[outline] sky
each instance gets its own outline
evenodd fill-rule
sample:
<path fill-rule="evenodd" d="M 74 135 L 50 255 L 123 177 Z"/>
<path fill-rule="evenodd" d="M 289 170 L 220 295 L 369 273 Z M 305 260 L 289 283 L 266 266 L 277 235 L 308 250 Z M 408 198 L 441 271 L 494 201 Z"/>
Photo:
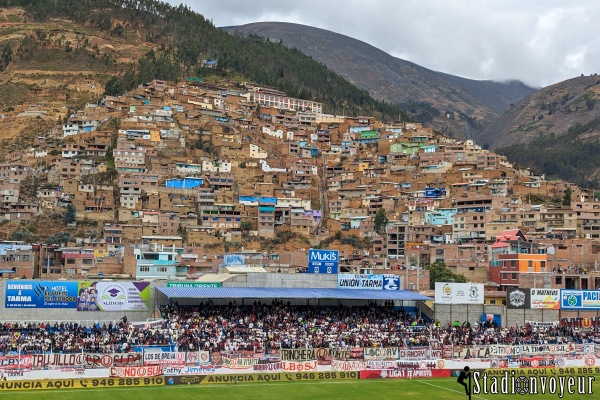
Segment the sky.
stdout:
<path fill-rule="evenodd" d="M 600 71 L 600 36 L 596 27 L 600 20 L 600 2 L 595 0 L 306 0 L 299 1 L 277 0 L 167 0 L 171 5 L 186 4 L 195 11 L 202 14 L 216 26 L 240 25 L 255 22 L 293 22 L 325 29 L 359 39 L 395 56 L 430 69 L 472 79 L 487 79 L 499 81 L 518 79 L 533 87 L 544 87 L 583 74 L 588 75 Z"/>

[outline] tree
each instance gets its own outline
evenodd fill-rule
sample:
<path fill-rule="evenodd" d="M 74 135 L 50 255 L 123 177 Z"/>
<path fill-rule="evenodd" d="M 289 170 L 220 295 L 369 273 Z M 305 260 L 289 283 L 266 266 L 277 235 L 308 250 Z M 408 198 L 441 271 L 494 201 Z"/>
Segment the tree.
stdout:
<path fill-rule="evenodd" d="M 565 191 L 562 203 L 565 206 L 570 206 L 571 204 L 571 196 L 572 192 L 571 188 L 567 188 Z"/>
<path fill-rule="evenodd" d="M 374 221 L 375 231 L 380 234 L 385 231 L 385 228 L 389 221 L 389 219 L 384 208 L 379 208 L 375 216 Z"/>
<path fill-rule="evenodd" d="M 251 221 L 242 221 L 240 224 L 240 230 L 244 233 L 246 233 L 252 229 L 253 225 Z"/>
<path fill-rule="evenodd" d="M 430 289 L 435 289 L 435 282 L 457 282 L 466 283 L 467 281 L 466 277 L 461 274 L 456 274 L 451 271 L 443 262 L 436 262 L 425 267 L 429 271 L 430 277 Z"/>
<path fill-rule="evenodd" d="M 49 236 L 46 241 L 49 244 L 65 245 L 69 243 L 69 242 L 73 242 L 76 240 L 75 239 L 70 233 L 62 231 L 54 235 Z"/>
<path fill-rule="evenodd" d="M 65 224 L 69 224 L 77 222 L 76 221 L 76 209 L 74 205 L 73 204 L 69 204 L 66 209 L 64 213 L 63 219 Z"/>

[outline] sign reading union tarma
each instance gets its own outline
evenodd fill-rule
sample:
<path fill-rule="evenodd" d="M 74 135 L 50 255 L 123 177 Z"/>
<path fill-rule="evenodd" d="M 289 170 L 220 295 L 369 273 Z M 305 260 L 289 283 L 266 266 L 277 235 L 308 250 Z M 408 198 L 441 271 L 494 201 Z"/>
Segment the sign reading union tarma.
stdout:
<path fill-rule="evenodd" d="M 364 289 L 387 290 L 399 290 L 400 286 L 400 279 L 398 275 L 378 274 L 338 274 L 338 288 L 343 289 Z"/>

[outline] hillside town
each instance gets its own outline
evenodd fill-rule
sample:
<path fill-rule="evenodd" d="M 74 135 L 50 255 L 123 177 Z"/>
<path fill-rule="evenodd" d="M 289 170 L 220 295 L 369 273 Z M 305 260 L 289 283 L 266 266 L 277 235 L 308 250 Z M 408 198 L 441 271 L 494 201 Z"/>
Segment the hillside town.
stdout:
<path fill-rule="evenodd" d="M 29 102 L 15 107 L 8 119 L 50 117 L 61 122 L 50 130 L 37 132 L 33 145 L 6 153 L 0 168 L 0 218 L 4 235 L 0 244 L 1 269 L 5 277 L 59 279 L 111 277 L 133 279 L 201 279 L 207 272 L 218 272 L 223 281 L 240 272 L 305 273 L 308 248 L 340 249 L 340 272 L 359 274 L 386 273 L 404 276 L 404 289 L 430 290 L 426 266 L 439 261 L 471 282 L 487 283 L 489 289 L 501 292 L 512 286 L 593 289 L 600 287 L 600 203 L 594 194 L 566 182 L 549 180 L 469 141 L 450 138 L 412 121 L 383 122 L 372 116 L 354 117 L 324 114 L 322 103 L 289 97 L 276 89 L 249 83 L 208 84 L 197 78 L 174 85 L 155 80 L 119 97 L 105 96 L 96 104 L 87 104 L 81 109 L 65 109 L 45 101 L 44 88 L 32 89 Z M 32 240 L 32 221 L 64 226 L 50 241 L 40 233 L 50 226 L 37 226 L 37 240 Z M 243 255 L 246 269 L 224 265 L 224 254 Z M 69 229 L 85 233 L 72 236 Z"/>

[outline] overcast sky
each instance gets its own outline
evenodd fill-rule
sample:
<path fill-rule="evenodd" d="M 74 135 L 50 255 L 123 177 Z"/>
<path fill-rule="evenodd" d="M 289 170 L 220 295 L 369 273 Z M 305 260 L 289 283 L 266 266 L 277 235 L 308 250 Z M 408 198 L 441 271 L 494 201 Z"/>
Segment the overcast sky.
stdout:
<path fill-rule="evenodd" d="M 434 70 L 473 79 L 490 79 L 497 80 L 518 79 L 532 86 L 546 86 L 579 75 L 600 72 L 600 35 L 597 27 L 600 22 L 600 2 L 595 0 L 334 0 L 305 0 L 299 1 L 277 0 L 167 0 L 173 4 L 184 3 L 214 22 L 215 26 L 238 25 L 262 21 L 293 22 L 326 29 L 364 41 L 392 55 Z"/>

